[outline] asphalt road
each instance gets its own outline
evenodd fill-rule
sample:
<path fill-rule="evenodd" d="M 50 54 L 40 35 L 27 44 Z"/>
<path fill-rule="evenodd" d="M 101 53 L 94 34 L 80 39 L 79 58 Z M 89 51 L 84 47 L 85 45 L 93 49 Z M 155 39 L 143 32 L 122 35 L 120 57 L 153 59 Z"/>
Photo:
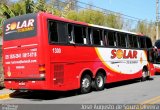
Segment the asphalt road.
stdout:
<path fill-rule="evenodd" d="M 93 90 L 91 93 L 85 94 L 77 94 L 77 91 L 61 92 L 39 92 L 19 93 L 13 93 L 10 98 L 4 100 L 0 100 L 0 103 L 3 104 L 160 104 L 160 75 L 155 75 L 157 76 L 153 76 L 150 80 L 144 82 L 140 82 L 139 80 L 126 81 L 124 82 L 114 83 L 106 85 L 106 88 L 102 91 L 98 91 L 98 92 Z"/>

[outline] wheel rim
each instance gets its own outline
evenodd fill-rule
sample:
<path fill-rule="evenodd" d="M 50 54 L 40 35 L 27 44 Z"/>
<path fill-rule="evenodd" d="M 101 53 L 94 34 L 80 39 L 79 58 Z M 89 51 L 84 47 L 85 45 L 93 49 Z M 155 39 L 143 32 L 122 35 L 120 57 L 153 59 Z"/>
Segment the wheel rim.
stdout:
<path fill-rule="evenodd" d="M 148 77 L 147 76 L 147 72 L 145 71 L 143 71 L 142 76 L 144 78 Z"/>
<path fill-rule="evenodd" d="M 142 77 L 145 78 L 145 72 L 143 70 Z"/>
<path fill-rule="evenodd" d="M 103 78 L 100 76 L 99 75 L 96 79 L 97 85 L 98 87 L 102 87 L 103 85 Z"/>
<path fill-rule="evenodd" d="M 90 86 L 90 82 L 89 79 L 85 78 L 82 80 L 82 87 L 84 88 L 88 88 Z"/>

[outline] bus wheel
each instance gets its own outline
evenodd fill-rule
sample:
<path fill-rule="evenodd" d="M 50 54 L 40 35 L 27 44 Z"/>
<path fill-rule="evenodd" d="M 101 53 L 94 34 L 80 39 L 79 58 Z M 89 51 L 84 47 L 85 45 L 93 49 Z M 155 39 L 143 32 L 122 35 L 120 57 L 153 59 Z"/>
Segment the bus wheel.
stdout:
<path fill-rule="evenodd" d="M 81 88 L 81 93 L 84 94 L 90 92 L 91 88 L 91 76 L 87 74 L 83 76 L 81 80 L 81 87 L 80 90 Z"/>
<path fill-rule="evenodd" d="M 95 78 L 94 85 L 95 89 L 98 91 L 100 91 L 104 89 L 105 81 L 105 77 L 102 73 L 98 73 Z"/>
<path fill-rule="evenodd" d="M 143 71 L 142 69 L 142 74 L 141 81 L 146 81 L 146 80 L 148 76 L 148 71 L 144 69 Z"/>

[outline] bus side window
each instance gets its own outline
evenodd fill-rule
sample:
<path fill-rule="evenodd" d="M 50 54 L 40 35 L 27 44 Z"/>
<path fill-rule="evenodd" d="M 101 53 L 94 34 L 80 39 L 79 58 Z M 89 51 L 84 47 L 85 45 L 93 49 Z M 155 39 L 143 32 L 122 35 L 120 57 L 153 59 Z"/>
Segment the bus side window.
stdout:
<path fill-rule="evenodd" d="M 134 46 L 132 39 L 133 39 L 132 35 L 128 35 L 128 41 L 129 39 L 128 44 L 129 49 L 130 48 L 133 48 Z"/>
<path fill-rule="evenodd" d="M 62 22 L 58 22 L 58 28 L 57 26 L 58 32 L 59 43 L 67 43 L 67 31 L 66 30 L 67 24 Z"/>
<path fill-rule="evenodd" d="M 126 49 L 126 42 L 127 44 L 126 39 L 126 35 L 122 33 L 117 33 L 118 45 L 120 47 L 125 47 Z"/>
<path fill-rule="evenodd" d="M 101 33 L 100 35 L 100 30 L 98 29 L 93 29 L 93 44 L 96 45 L 101 45 L 101 41 L 100 43 L 101 40 L 100 39 Z"/>
<path fill-rule="evenodd" d="M 129 40 L 129 36 L 130 35 L 126 34 L 126 47 L 129 48 L 130 48 Z"/>
<path fill-rule="evenodd" d="M 83 27 L 82 32 L 83 30 L 82 34 L 83 33 L 82 37 L 83 35 L 83 42 L 84 44 L 88 44 L 88 41 L 86 33 L 86 27 Z"/>
<path fill-rule="evenodd" d="M 137 36 L 133 36 L 132 35 L 133 39 L 134 48 L 138 48 L 138 40 Z"/>
<path fill-rule="evenodd" d="M 73 25 L 69 24 L 68 25 L 68 42 L 71 43 L 75 44 L 74 41 L 74 29 Z"/>
<path fill-rule="evenodd" d="M 129 43 L 129 48 L 138 48 L 138 40 L 137 36 L 132 35 L 128 35 Z"/>
<path fill-rule="evenodd" d="M 93 42 L 92 36 L 92 32 L 91 28 L 88 28 L 88 32 L 89 44 L 91 44 L 92 46 Z"/>
<path fill-rule="evenodd" d="M 49 29 L 49 33 L 48 31 L 49 35 L 49 41 L 52 42 L 58 42 L 58 35 L 57 26 L 57 22 L 50 20 L 48 22 Z"/>
<path fill-rule="evenodd" d="M 140 44 L 140 48 L 146 48 L 145 39 L 144 37 L 140 37 L 139 40 Z"/>
<path fill-rule="evenodd" d="M 106 46 L 110 45 L 108 43 L 108 32 L 106 31 L 104 31 L 104 45 Z"/>
<path fill-rule="evenodd" d="M 66 35 L 66 23 L 61 22 L 57 21 L 49 20 L 48 23 L 49 29 L 49 33 L 48 31 L 49 35 L 49 42 L 52 43 L 66 43 L 67 42 Z"/>
<path fill-rule="evenodd" d="M 75 43 L 79 44 L 83 44 L 83 32 L 82 27 L 78 26 L 74 26 L 74 33 L 75 39 Z"/>
<path fill-rule="evenodd" d="M 75 43 L 80 44 L 87 44 L 86 32 L 86 28 L 84 27 L 78 26 L 74 26 L 74 33 L 75 39 Z"/>
<path fill-rule="evenodd" d="M 146 44 L 147 48 L 151 48 L 152 46 L 152 44 L 151 39 L 146 37 Z"/>
<path fill-rule="evenodd" d="M 116 39 L 116 33 L 114 32 L 108 32 L 108 40 L 109 46 L 117 46 Z"/>
<path fill-rule="evenodd" d="M 104 46 L 104 31 L 102 30 L 100 30 L 100 45 L 103 46 Z"/>

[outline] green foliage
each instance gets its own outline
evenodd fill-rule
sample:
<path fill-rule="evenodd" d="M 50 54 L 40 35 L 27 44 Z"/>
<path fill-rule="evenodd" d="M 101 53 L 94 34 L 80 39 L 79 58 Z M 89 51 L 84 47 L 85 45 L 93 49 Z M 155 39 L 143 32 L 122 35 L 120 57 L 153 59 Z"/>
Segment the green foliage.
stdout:
<path fill-rule="evenodd" d="M 146 21 L 139 21 L 136 28 L 136 32 L 139 33 L 146 35 L 149 35 L 147 36 L 151 37 L 152 41 L 154 42 L 156 39 L 156 26 L 154 22 L 146 23 Z M 160 30 L 159 29 L 159 31 L 160 31 Z"/>
<path fill-rule="evenodd" d="M 11 11 L 11 7 L 10 9 L 7 5 L 3 4 L 0 4 L 0 14 L 1 16 L 5 16 L 6 18 L 10 18 L 16 16 L 12 10 Z"/>
<path fill-rule="evenodd" d="M 69 19 L 71 19 L 77 21 L 79 20 L 78 17 L 79 16 L 77 12 L 73 10 L 72 10 L 70 11 L 69 11 L 65 17 Z"/>
<path fill-rule="evenodd" d="M 105 17 L 105 16 L 102 12 L 94 10 L 86 9 L 88 10 L 83 10 L 78 13 L 78 20 L 92 24 L 103 25 L 104 25 Z"/>
<path fill-rule="evenodd" d="M 87 9 L 85 10 L 81 10 L 80 12 L 72 11 L 74 10 L 69 11 L 64 15 L 66 15 L 65 17 L 73 20 L 85 22 L 92 24 L 94 24 L 106 26 L 119 29 L 122 29 L 123 25 L 123 21 L 120 16 L 117 16 L 113 14 L 105 15 L 105 14 L 101 12 L 96 10 Z"/>
<path fill-rule="evenodd" d="M 146 34 L 148 26 L 144 21 L 139 21 L 137 27 L 137 32 L 144 34 Z"/>
<path fill-rule="evenodd" d="M 33 11 L 37 12 L 41 11 L 45 12 L 47 10 L 46 5 L 46 1 L 44 0 L 38 0 L 37 4 L 35 6 L 35 10 Z"/>
<path fill-rule="evenodd" d="M 33 5 L 35 5 L 33 1 L 34 0 L 25 0 L 24 7 L 25 7 L 25 11 L 26 15 L 28 13 L 33 13 L 35 8 L 35 6 Z"/>
<path fill-rule="evenodd" d="M 113 14 L 108 14 L 110 15 L 107 15 L 105 19 L 106 21 L 106 26 L 113 28 L 122 29 L 123 25 L 123 20 L 122 22 L 121 17 Z"/>
<path fill-rule="evenodd" d="M 13 15 L 18 16 L 24 14 L 25 14 L 25 10 L 24 5 L 26 4 L 22 3 L 16 3 L 12 5 L 10 9 L 11 9 L 11 11 L 15 14 Z"/>
<path fill-rule="evenodd" d="M 4 17 L 0 17 L 0 36 L 2 36 L 2 26 L 5 19 Z"/>

